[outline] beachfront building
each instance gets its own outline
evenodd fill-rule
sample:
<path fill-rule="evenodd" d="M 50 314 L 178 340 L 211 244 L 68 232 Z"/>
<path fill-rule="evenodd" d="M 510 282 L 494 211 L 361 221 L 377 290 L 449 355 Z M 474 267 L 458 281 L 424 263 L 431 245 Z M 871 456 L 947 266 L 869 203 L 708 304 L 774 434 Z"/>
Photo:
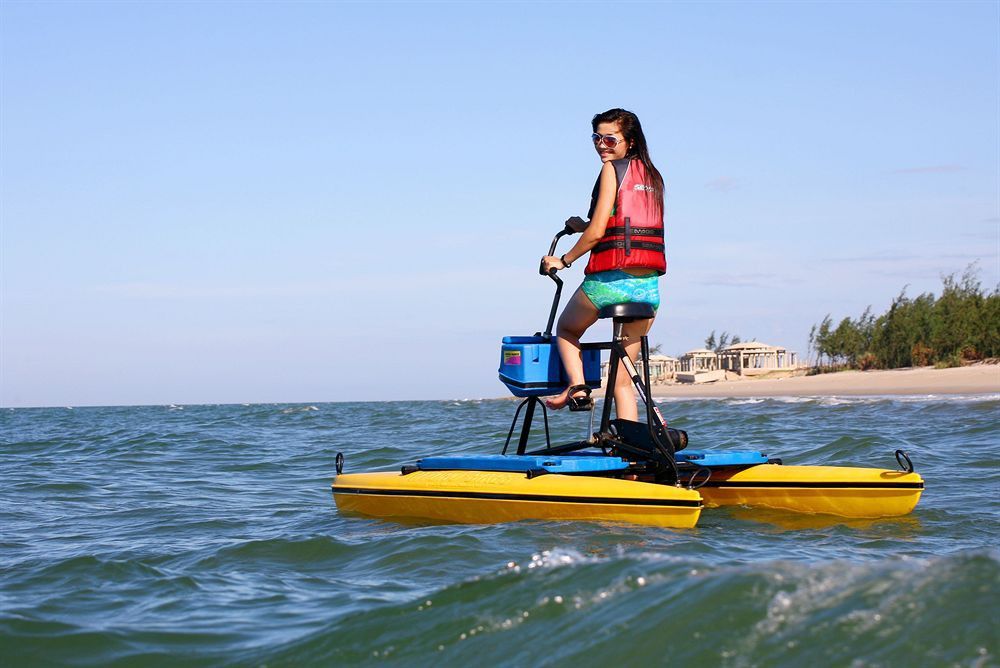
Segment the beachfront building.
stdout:
<path fill-rule="evenodd" d="M 677 372 L 679 360 L 673 357 L 662 355 L 650 355 L 650 380 L 651 384 L 661 384 L 673 381 Z M 609 362 L 604 360 L 601 364 L 601 372 L 602 382 L 607 379 L 609 371 Z M 637 372 L 642 376 L 644 374 L 642 360 L 638 359 L 635 364 Z M 619 373 L 628 375 L 623 366 L 619 366 Z"/>
<path fill-rule="evenodd" d="M 679 360 L 673 357 L 664 355 L 650 355 L 650 377 L 652 383 L 663 383 L 674 380 Z M 641 362 L 640 360 L 639 369 L 641 374 Z"/>
<path fill-rule="evenodd" d="M 744 377 L 797 369 L 799 365 L 796 353 L 779 346 L 773 346 L 755 341 L 728 345 L 717 353 L 704 347 L 686 352 L 680 359 L 663 355 L 650 355 L 650 378 L 652 385 L 675 382 L 686 383 L 707 383 L 725 379 L 728 371 Z M 603 361 L 601 365 L 602 384 L 608 378 L 608 361 Z M 637 360 L 636 366 L 638 373 L 643 374 L 641 360 Z"/>
<path fill-rule="evenodd" d="M 720 369 L 718 355 L 713 351 L 704 348 L 687 351 L 679 360 L 679 368 L 675 377 L 677 381 L 687 383 L 711 382 L 724 378 L 726 372 Z"/>
<path fill-rule="evenodd" d="M 718 356 L 715 352 L 704 348 L 688 351 L 679 359 L 680 371 L 694 373 L 718 370 L 720 368 Z"/>
<path fill-rule="evenodd" d="M 758 341 L 750 341 L 730 345 L 722 349 L 718 354 L 718 368 L 738 373 L 743 376 L 759 375 L 776 371 L 787 371 L 795 369 L 798 365 L 796 353 L 779 346 L 772 346 Z"/>

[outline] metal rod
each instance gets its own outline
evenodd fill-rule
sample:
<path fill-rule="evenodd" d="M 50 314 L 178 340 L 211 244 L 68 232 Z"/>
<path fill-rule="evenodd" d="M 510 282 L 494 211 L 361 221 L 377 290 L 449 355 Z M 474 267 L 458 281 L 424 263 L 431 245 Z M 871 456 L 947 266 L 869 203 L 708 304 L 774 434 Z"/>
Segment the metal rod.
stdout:
<path fill-rule="evenodd" d="M 596 410 L 596 405 L 594 405 L 589 412 L 589 423 L 587 435 L 587 441 L 594 441 L 594 431 L 593 429 Z"/>
<path fill-rule="evenodd" d="M 544 432 L 545 430 L 546 447 L 550 449 L 551 445 L 549 427 L 547 416 L 547 409 L 544 403 L 539 400 L 538 402 L 542 409 L 543 414 Z"/>
<path fill-rule="evenodd" d="M 656 439 L 655 433 L 653 410 L 653 405 L 651 391 L 649 349 L 647 336 L 643 335 L 640 339 L 641 351 L 641 356 L 643 363 L 644 375 L 644 386 L 649 396 L 645 401 L 647 423 L 651 438 Z M 665 430 L 666 425 L 661 416 L 657 415 L 659 419 Z"/>
<path fill-rule="evenodd" d="M 548 339 L 552 337 L 552 329 L 554 324 L 563 286 L 563 282 L 555 273 L 556 269 L 552 269 L 548 274 L 552 280 L 556 282 L 556 289 L 545 329 L 543 336 Z"/>
<path fill-rule="evenodd" d="M 676 451 L 676 446 L 671 438 L 667 423 L 655 402 L 652 395 L 650 375 L 650 366 L 648 337 L 644 334 L 641 338 L 641 351 L 643 362 L 645 387 L 649 396 L 646 402 L 647 422 L 650 437 L 656 443 L 665 448 L 665 446 L 660 439 L 658 430 L 654 426 L 653 413 L 662 427 L 662 432 L 669 445 L 668 449 L 673 457 Z"/>
<path fill-rule="evenodd" d="M 656 416 L 665 431 L 667 427 L 667 423 L 655 402 L 643 386 L 641 379 L 635 367 L 622 347 L 621 352 L 623 363 L 639 394 L 641 400 L 647 404 L 647 408 L 650 408 Z M 645 365 L 648 370 L 648 357 Z"/>
<path fill-rule="evenodd" d="M 528 403 L 520 436 L 516 454 L 521 455 L 525 454 L 526 447 L 529 436 L 536 403 L 541 403 L 537 398 L 533 396 L 528 398 Z"/>
<path fill-rule="evenodd" d="M 552 334 L 552 329 L 561 296 L 563 281 L 557 276 L 554 268 L 550 269 L 547 273 L 543 271 L 543 267 L 540 266 L 540 274 L 547 275 L 556 283 L 556 289 L 546 327 L 543 334 L 544 338 L 551 338 Z M 568 234 L 573 234 L 575 231 L 567 226 L 562 230 L 556 234 L 551 243 L 548 254 L 549 256 L 553 256 L 557 245 L 560 238 Z"/>
<path fill-rule="evenodd" d="M 623 325 L 619 322 L 614 322 L 613 340 L 609 362 L 609 369 L 607 385 L 605 391 L 601 422 L 599 429 L 600 433 L 604 434 L 608 433 L 610 426 L 610 419 L 612 403 L 614 398 L 614 387 L 617 379 L 619 359 L 616 353 L 615 344 L 618 344 L 621 334 Z"/>
<path fill-rule="evenodd" d="M 517 408 L 513 419 L 503 448 L 501 454 L 505 455 L 508 447 L 517 422 L 518 417 L 522 409 L 528 402 L 530 398 L 520 402 Z"/>

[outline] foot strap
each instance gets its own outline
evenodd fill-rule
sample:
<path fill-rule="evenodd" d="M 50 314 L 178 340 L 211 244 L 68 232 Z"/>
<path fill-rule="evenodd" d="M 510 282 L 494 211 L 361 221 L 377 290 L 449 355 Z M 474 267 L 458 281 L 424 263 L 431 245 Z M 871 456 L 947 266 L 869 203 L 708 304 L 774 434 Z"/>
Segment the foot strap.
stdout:
<path fill-rule="evenodd" d="M 574 412 L 591 411 L 594 407 L 594 401 L 591 396 L 592 391 L 590 387 L 584 384 L 570 386 L 567 391 L 568 395 L 567 404 L 570 411 Z M 586 396 L 578 397 L 571 396 L 578 392 L 584 392 Z"/>

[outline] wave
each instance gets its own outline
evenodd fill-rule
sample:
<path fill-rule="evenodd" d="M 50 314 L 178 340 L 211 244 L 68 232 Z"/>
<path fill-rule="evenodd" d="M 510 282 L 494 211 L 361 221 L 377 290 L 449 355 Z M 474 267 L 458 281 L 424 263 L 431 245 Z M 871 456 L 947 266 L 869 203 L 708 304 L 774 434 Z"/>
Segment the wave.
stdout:
<path fill-rule="evenodd" d="M 289 407 L 281 410 L 281 414 L 288 414 L 310 412 L 319 411 L 318 407 L 314 405 L 303 406 Z"/>
<path fill-rule="evenodd" d="M 392 659 L 404 662 L 479 663 L 484 656 L 497 665 L 637 664 L 646 662 L 741 666 L 814 663 L 824 665 L 989 664 L 997 659 L 997 642 L 994 623 L 1000 598 L 1000 567 L 995 553 L 964 553 L 931 560 L 898 558 L 872 563 L 831 562 L 816 564 L 769 562 L 750 565 L 713 567 L 658 556 L 598 558 L 558 550 L 531 558 L 526 567 L 510 563 L 498 572 L 457 584 L 414 600 L 340 618 L 322 629 L 263 655 L 254 654 L 254 661 L 279 664 L 330 662 L 364 664 Z"/>

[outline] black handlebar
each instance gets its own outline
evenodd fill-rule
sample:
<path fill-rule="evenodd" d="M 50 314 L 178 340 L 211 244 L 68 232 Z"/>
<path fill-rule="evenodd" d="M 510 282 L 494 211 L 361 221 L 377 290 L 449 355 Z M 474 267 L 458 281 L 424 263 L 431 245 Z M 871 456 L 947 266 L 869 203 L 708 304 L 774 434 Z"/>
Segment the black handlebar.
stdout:
<path fill-rule="evenodd" d="M 547 255 L 552 257 L 555 253 L 555 250 L 559 240 L 563 236 L 575 234 L 576 232 L 567 225 L 561 231 L 556 234 L 552 241 Z M 556 268 L 552 268 L 547 272 L 545 272 L 543 267 L 540 265 L 539 273 L 543 275 L 555 276 Z"/>
<path fill-rule="evenodd" d="M 550 339 L 563 285 L 562 279 L 557 276 L 557 268 L 551 267 L 548 272 L 544 271 L 544 266 L 540 265 L 539 274 L 549 276 L 557 285 L 544 336 Z M 576 232 L 566 224 L 563 230 L 557 233 L 553 239 L 549 249 L 548 256 L 553 256 L 557 245 L 560 238 L 567 235 L 571 235 Z"/>

